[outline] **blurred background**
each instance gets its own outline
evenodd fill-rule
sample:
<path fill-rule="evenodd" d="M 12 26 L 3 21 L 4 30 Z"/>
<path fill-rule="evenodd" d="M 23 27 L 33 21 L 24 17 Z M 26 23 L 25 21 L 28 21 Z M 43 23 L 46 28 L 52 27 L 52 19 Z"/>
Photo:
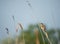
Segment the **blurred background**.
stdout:
<path fill-rule="evenodd" d="M 0 44 L 60 44 L 60 0 L 0 0 Z M 46 30 L 42 30 L 40 26 L 39 27 L 40 23 L 44 23 L 42 24 L 46 26 L 45 27 L 44 29 Z M 44 32 L 48 33 L 49 41 L 47 38 L 45 33 Z"/>

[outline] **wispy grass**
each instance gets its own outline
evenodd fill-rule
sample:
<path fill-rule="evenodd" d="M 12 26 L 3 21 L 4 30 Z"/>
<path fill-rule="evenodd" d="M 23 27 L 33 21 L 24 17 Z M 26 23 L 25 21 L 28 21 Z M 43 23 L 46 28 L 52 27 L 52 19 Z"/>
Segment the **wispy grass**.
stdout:
<path fill-rule="evenodd" d="M 50 44 L 52 44 L 52 42 L 50 40 L 46 31 L 46 27 L 42 22 L 39 27 L 40 27 L 43 32 L 48 40 Z"/>
<path fill-rule="evenodd" d="M 25 44 L 24 34 L 23 27 L 21 23 L 18 23 L 16 30 L 17 33 L 18 31 L 19 26 L 20 27 L 23 33 L 23 43 Z M 18 40 L 18 36 L 16 39 L 16 44 Z"/>
<path fill-rule="evenodd" d="M 11 42 L 10 39 L 10 35 L 9 30 L 6 26 L 5 30 L 7 31 L 8 37 L 8 44 L 12 43 Z"/>
<path fill-rule="evenodd" d="M 43 34 L 41 30 L 40 30 L 43 42 L 43 44 L 45 44 L 45 42 Z M 40 24 L 38 24 L 38 25 L 40 29 Z"/>

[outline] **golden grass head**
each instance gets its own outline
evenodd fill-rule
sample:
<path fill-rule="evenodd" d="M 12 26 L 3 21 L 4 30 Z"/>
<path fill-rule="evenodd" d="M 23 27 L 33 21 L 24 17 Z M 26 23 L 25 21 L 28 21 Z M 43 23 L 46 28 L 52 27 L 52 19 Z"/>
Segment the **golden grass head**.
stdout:
<path fill-rule="evenodd" d="M 23 28 L 23 27 L 21 23 L 18 23 L 18 25 L 19 25 L 22 30 Z"/>
<path fill-rule="evenodd" d="M 18 32 L 18 30 L 20 27 L 23 31 L 23 28 L 21 24 L 19 22 L 16 27 L 16 32 Z"/>
<path fill-rule="evenodd" d="M 46 26 L 42 23 L 41 22 L 39 26 L 44 32 L 46 30 Z"/>

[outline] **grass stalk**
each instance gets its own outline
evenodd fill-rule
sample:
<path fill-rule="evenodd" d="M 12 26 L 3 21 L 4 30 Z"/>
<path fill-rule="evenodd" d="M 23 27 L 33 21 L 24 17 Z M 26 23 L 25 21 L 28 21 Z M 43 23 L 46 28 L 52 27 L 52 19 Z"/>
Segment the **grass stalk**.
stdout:
<path fill-rule="evenodd" d="M 19 23 L 19 25 L 23 33 L 23 44 L 25 44 L 24 33 L 22 25 Z"/>
<path fill-rule="evenodd" d="M 38 38 L 38 29 L 35 29 L 36 40 L 36 44 L 40 44 L 40 42 Z"/>
<path fill-rule="evenodd" d="M 43 31 L 50 44 L 52 44 L 52 43 L 49 38 L 47 32 Z"/>

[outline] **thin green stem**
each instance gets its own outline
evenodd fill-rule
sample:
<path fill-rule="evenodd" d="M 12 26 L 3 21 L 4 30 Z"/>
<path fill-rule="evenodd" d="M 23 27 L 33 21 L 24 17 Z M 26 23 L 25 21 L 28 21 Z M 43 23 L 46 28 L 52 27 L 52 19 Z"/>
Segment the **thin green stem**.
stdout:
<path fill-rule="evenodd" d="M 24 44 L 25 44 L 24 33 L 24 31 L 23 33 L 23 40 Z M 21 30 L 23 31 L 23 29 Z"/>
<path fill-rule="evenodd" d="M 42 33 L 41 30 L 40 30 L 43 41 L 43 44 L 45 44 L 45 41 Z"/>
<path fill-rule="evenodd" d="M 48 40 L 50 44 L 52 44 L 52 43 L 49 38 L 47 34 L 46 36 L 47 33 L 46 32 L 42 30 Z"/>

